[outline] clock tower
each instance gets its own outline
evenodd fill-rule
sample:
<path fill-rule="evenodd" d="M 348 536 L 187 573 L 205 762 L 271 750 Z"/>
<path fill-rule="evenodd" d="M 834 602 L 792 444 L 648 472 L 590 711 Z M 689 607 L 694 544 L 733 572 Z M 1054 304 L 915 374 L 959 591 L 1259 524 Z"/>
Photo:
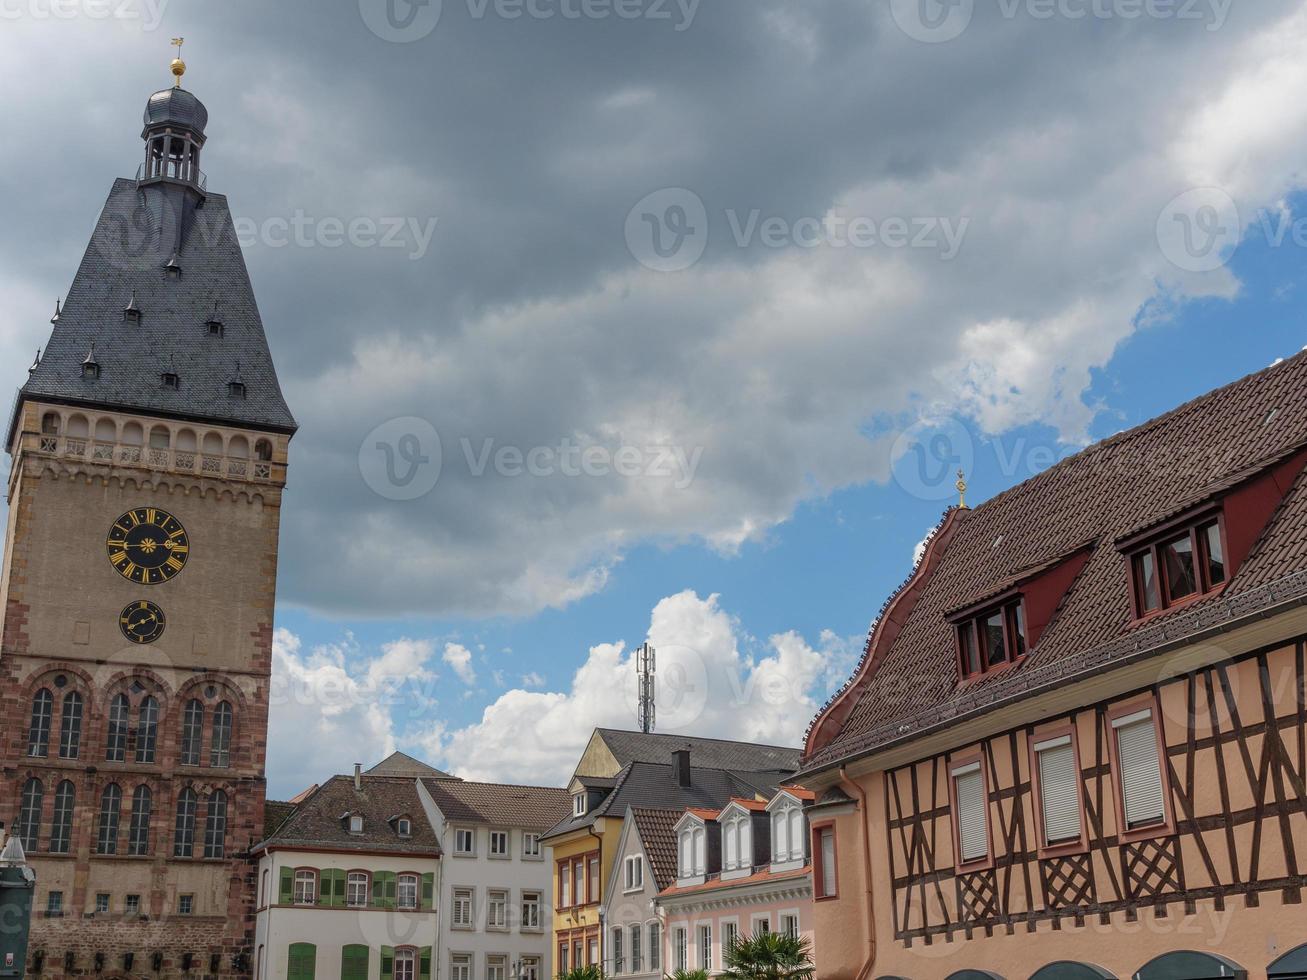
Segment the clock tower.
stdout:
<path fill-rule="evenodd" d="M 0 585 L 0 819 L 23 843 L 37 877 L 28 966 L 32 974 L 172 977 L 252 974 L 255 885 L 246 849 L 263 835 L 266 739 L 279 528 L 288 446 L 296 425 L 283 399 L 226 198 L 209 190 L 199 162 L 206 142 L 207 110 L 180 82 L 185 65 L 173 62 L 177 84 L 148 98 L 144 121 L 145 156 L 134 178 L 115 181 L 44 351 L 28 371 L 8 425 L 8 520 Z"/>

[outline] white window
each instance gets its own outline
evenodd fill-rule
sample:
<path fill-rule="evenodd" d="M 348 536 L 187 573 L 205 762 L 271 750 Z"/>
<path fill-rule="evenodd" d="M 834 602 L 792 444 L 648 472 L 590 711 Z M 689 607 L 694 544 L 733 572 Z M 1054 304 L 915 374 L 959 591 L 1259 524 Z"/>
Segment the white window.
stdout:
<path fill-rule="evenodd" d="M 660 925 L 656 922 L 649 925 L 649 968 L 651 972 L 657 973 L 661 972 L 661 953 L 662 949 Z"/>
<path fill-rule="evenodd" d="M 490 845 L 490 856 L 498 858 L 506 858 L 510 856 L 509 845 L 509 833 L 506 831 L 491 831 L 489 835 Z"/>
<path fill-rule="evenodd" d="M 630 972 L 635 973 L 641 972 L 642 966 L 642 954 L 641 943 L 643 931 L 641 925 L 630 926 L 629 932 L 630 942 Z"/>
<path fill-rule="evenodd" d="M 507 918 L 509 897 L 508 892 L 501 890 L 490 890 L 487 897 L 487 929 L 498 930 L 506 930 L 508 926 Z"/>
<path fill-rule="evenodd" d="M 723 955 L 727 950 L 731 949 L 738 939 L 739 932 L 737 923 L 733 921 L 722 922 L 722 941 Z"/>
<path fill-rule="evenodd" d="M 767 916 L 753 919 L 752 928 L 752 935 L 756 937 L 766 935 L 770 933 L 770 920 Z"/>
<path fill-rule="evenodd" d="M 959 864 L 965 864 L 984 860 L 989 857 L 988 811 L 983 774 L 980 763 L 976 762 L 956 768 L 952 772 L 955 794 L 955 816 L 960 852 Z"/>
<path fill-rule="evenodd" d="M 361 872 L 350 872 L 347 877 L 347 905 L 351 907 L 366 907 L 368 903 L 369 891 L 369 874 Z"/>
<path fill-rule="evenodd" d="M 456 953 L 451 955 L 451 980 L 472 980 L 472 956 L 469 954 L 460 954 Z"/>
<path fill-rule="evenodd" d="M 364 823 L 362 815 L 351 815 L 349 819 L 349 833 L 357 835 L 362 834 L 364 829 Z"/>
<path fill-rule="evenodd" d="M 398 908 L 403 909 L 416 909 L 418 905 L 418 876 L 411 874 L 400 874 L 397 881 L 397 892 Z"/>
<path fill-rule="evenodd" d="M 805 860 L 806 836 L 804 829 L 804 817 L 801 806 L 788 802 L 775 811 L 772 816 L 772 828 L 773 842 L 772 863 L 779 864 Z"/>
<path fill-rule="evenodd" d="M 455 830 L 455 855 L 475 855 L 475 847 L 476 835 L 473 829 L 460 828 Z"/>
<path fill-rule="evenodd" d="M 564 974 L 568 973 L 569 963 L 569 946 L 566 942 L 560 945 L 558 953 L 559 973 Z"/>
<path fill-rule="evenodd" d="M 780 923 L 781 933 L 791 938 L 797 939 L 800 935 L 799 916 L 795 914 L 787 914 L 781 916 Z"/>
<path fill-rule="evenodd" d="M 676 968 L 681 971 L 688 970 L 688 934 L 686 928 L 678 928 L 674 934 L 675 940 L 675 944 Z"/>
<path fill-rule="evenodd" d="M 1034 748 L 1038 773 L 1038 789 L 1043 821 L 1044 844 L 1048 846 L 1080 839 L 1082 830 L 1079 785 L 1075 748 L 1070 734 L 1035 744 Z"/>
<path fill-rule="evenodd" d="M 393 980 L 414 980 L 416 971 L 415 966 L 416 954 L 412 948 L 400 948 L 395 951 L 393 967 Z"/>
<path fill-rule="evenodd" d="M 728 871 L 752 868 L 752 847 L 751 818 L 746 815 L 735 815 L 728 820 L 723 830 L 724 844 L 724 855 L 723 870 Z"/>
<path fill-rule="evenodd" d="M 694 855 L 694 874 L 699 875 L 706 874 L 706 832 L 704 828 L 700 827 L 693 830 Z"/>
<path fill-rule="evenodd" d="M 295 875 L 293 899 L 296 905 L 310 905 L 316 903 L 317 877 L 315 870 L 298 870 Z"/>
<path fill-rule="evenodd" d="M 522 912 L 521 929 L 526 930 L 539 930 L 541 926 L 541 905 L 542 897 L 540 892 L 528 891 L 522 893 Z"/>
<path fill-rule="evenodd" d="M 628 892 L 636 891 L 643 888 L 643 856 L 628 856 L 624 862 L 624 890 Z"/>
<path fill-rule="evenodd" d="M 453 893 L 453 906 L 451 922 L 451 927 L 461 929 L 473 929 L 474 909 L 474 893 L 472 888 L 454 888 Z"/>
<path fill-rule="evenodd" d="M 396 824 L 397 833 L 402 837 L 411 837 L 411 821 L 407 818 L 400 818 Z"/>
<path fill-rule="evenodd" d="M 1134 714 L 1117 719 L 1113 723 L 1117 747 L 1119 770 L 1118 776 L 1122 795 L 1122 808 L 1127 831 L 1163 823 L 1166 819 L 1166 807 L 1157 737 L 1152 708 Z"/>
<path fill-rule="evenodd" d="M 587 810 L 587 803 L 586 794 L 583 792 L 575 795 L 573 799 L 574 805 L 574 816 L 578 817 L 586 815 Z"/>
<path fill-rule="evenodd" d="M 569 908 L 573 905 L 571 888 L 572 884 L 572 867 L 570 863 L 561 863 L 559 867 L 560 895 L 559 906 L 562 908 Z"/>
<path fill-rule="evenodd" d="M 679 834 L 679 860 L 680 878 L 693 877 L 693 839 L 692 832 L 688 829 Z"/>
<path fill-rule="evenodd" d="M 486 965 L 486 972 L 487 980 L 507 980 L 507 956 L 500 954 L 487 956 Z"/>
<path fill-rule="evenodd" d="M 835 831 L 833 827 L 825 827 L 817 835 L 819 844 L 820 860 L 815 890 L 816 898 L 829 898 L 836 897 L 838 893 L 838 872 L 836 860 Z"/>
<path fill-rule="evenodd" d="M 699 967 L 705 971 L 712 971 L 712 925 L 701 925 L 699 929 Z"/>
<path fill-rule="evenodd" d="M 521 980 L 542 980 L 541 975 L 541 963 L 539 957 L 523 957 L 521 964 Z"/>
<path fill-rule="evenodd" d="M 522 850 L 524 858 L 538 858 L 542 856 L 541 843 L 541 835 L 537 833 L 524 833 L 522 836 Z"/>
<path fill-rule="evenodd" d="M 624 932 L 623 928 L 613 928 L 611 936 L 611 954 L 614 974 L 623 974 L 626 970 L 623 946 Z"/>

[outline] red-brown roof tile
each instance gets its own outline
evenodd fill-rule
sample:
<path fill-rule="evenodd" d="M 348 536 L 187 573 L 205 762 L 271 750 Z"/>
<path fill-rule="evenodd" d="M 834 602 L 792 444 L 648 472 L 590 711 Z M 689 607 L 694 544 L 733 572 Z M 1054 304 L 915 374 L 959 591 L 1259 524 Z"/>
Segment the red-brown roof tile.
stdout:
<path fill-rule="evenodd" d="M 571 813 L 572 803 L 567 790 L 562 788 L 517 786 L 428 778 L 421 782 L 449 821 L 516 827 L 543 833 Z"/>

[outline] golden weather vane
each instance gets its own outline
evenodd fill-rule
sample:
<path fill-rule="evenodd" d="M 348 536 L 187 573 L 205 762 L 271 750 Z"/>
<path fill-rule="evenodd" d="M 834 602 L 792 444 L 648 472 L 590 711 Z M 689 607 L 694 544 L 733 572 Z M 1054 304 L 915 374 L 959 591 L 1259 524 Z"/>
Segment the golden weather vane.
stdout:
<path fill-rule="evenodd" d="M 959 469 L 957 474 L 958 478 L 956 486 L 960 496 L 959 509 L 964 511 L 969 509 L 966 502 L 966 494 L 968 487 L 966 480 L 966 475 L 964 469 Z"/>
<path fill-rule="evenodd" d="M 171 63 L 171 70 L 175 78 L 175 86 L 180 88 L 182 77 L 185 73 L 186 69 L 186 65 L 181 56 L 181 51 L 185 40 L 184 37 L 172 38 L 171 44 L 177 48 L 177 56 Z"/>

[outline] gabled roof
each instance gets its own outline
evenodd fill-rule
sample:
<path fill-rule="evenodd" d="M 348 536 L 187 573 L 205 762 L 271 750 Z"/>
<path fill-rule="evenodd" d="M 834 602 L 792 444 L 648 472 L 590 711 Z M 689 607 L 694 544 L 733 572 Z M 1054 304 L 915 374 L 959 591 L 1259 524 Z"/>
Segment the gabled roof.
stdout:
<path fill-rule="evenodd" d="M 873 629 L 864 658 L 851 682 L 818 717 L 809 738 L 805 770 L 817 771 L 1069 681 L 1283 603 L 1307 600 L 1307 476 L 1300 469 L 1307 440 L 1307 357 L 1305 353 L 1197 399 L 1161 417 L 1095 445 L 970 511 L 950 511 L 912 578 L 889 603 Z M 1274 473 L 1273 490 L 1285 496 L 1225 590 L 1141 624 L 1134 622 L 1127 571 L 1115 543 L 1267 473 Z M 1085 547 L 1090 542 L 1089 556 L 1035 647 L 1019 667 L 961 685 L 956 665 L 954 633 L 946 615 L 988 596 L 1029 569 L 1047 567 Z"/>
<path fill-rule="evenodd" d="M 472 823 L 503 827 L 516 827 L 532 832 L 542 832 L 553 826 L 571 812 L 571 797 L 565 789 L 481 783 L 456 780 L 425 778 L 422 784 L 446 818 L 454 823 Z"/>
<path fill-rule="evenodd" d="M 811 865 L 802 868 L 781 872 L 773 872 L 768 868 L 760 870 L 746 877 L 724 880 L 718 875 L 709 876 L 707 880 L 698 884 L 682 886 L 671 885 L 660 892 L 659 900 L 674 899 L 681 896 L 694 895 L 710 892 L 739 890 L 768 884 L 797 883 L 811 876 Z"/>
<path fill-rule="evenodd" d="M 652 763 L 667 763 L 677 750 L 690 749 L 692 765 L 708 768 L 741 771 L 797 771 L 800 759 L 800 749 L 743 742 L 665 734 L 651 734 L 602 728 L 595 731 L 593 738 L 601 740 L 615 759 L 620 770 L 635 762 Z"/>
<path fill-rule="evenodd" d="M 139 187 L 134 180 L 118 179 L 113 185 L 42 356 L 20 393 L 27 398 L 203 420 L 291 433 L 297 426 L 284 400 L 226 197 L 210 193 L 200 202 L 196 191 L 168 182 Z M 84 379 L 82 365 L 93 345 L 100 372 L 97 380 Z M 227 384 L 238 377 L 245 384 L 245 398 L 232 397 Z M 177 389 L 163 387 L 161 375 L 173 371 L 181 380 Z M 125 322 L 123 312 L 133 302 L 141 314 L 139 322 Z M 222 337 L 211 336 L 206 324 L 213 319 L 223 323 Z M 177 279 L 164 272 L 173 256 L 182 271 Z"/>
<path fill-rule="evenodd" d="M 402 752 L 396 751 L 366 772 L 375 775 L 398 775 L 418 777 L 453 778 L 448 774 Z"/>
<path fill-rule="evenodd" d="M 379 854 L 421 854 L 434 856 L 440 854 L 440 843 L 423 813 L 416 782 L 413 778 L 366 775 L 361 776 L 361 788 L 356 789 L 352 776 L 335 776 L 320 786 L 254 850 L 285 848 L 308 850 L 348 851 Z M 403 814 L 412 816 L 411 836 L 402 838 L 390 822 L 392 817 Z M 349 813 L 364 817 L 364 832 L 360 835 L 349 834 L 344 817 Z"/>
<path fill-rule="evenodd" d="M 676 811 L 641 808 L 632 808 L 630 814 L 651 867 L 657 890 L 662 891 L 676 880 L 678 868 L 677 844 L 675 828 L 681 816 Z"/>
<path fill-rule="evenodd" d="M 733 798 L 771 798 L 779 784 L 792 778 L 793 771 L 734 771 L 691 766 L 690 786 L 684 787 L 678 782 L 672 765 L 637 762 L 627 766 L 618 777 L 617 784 L 597 807 L 581 817 L 569 816 L 550 830 L 547 836 L 556 836 L 593 825 L 596 820 L 606 817 L 620 818 L 631 808 L 667 809 L 680 814 L 691 808 L 709 809 L 716 812 Z"/>

